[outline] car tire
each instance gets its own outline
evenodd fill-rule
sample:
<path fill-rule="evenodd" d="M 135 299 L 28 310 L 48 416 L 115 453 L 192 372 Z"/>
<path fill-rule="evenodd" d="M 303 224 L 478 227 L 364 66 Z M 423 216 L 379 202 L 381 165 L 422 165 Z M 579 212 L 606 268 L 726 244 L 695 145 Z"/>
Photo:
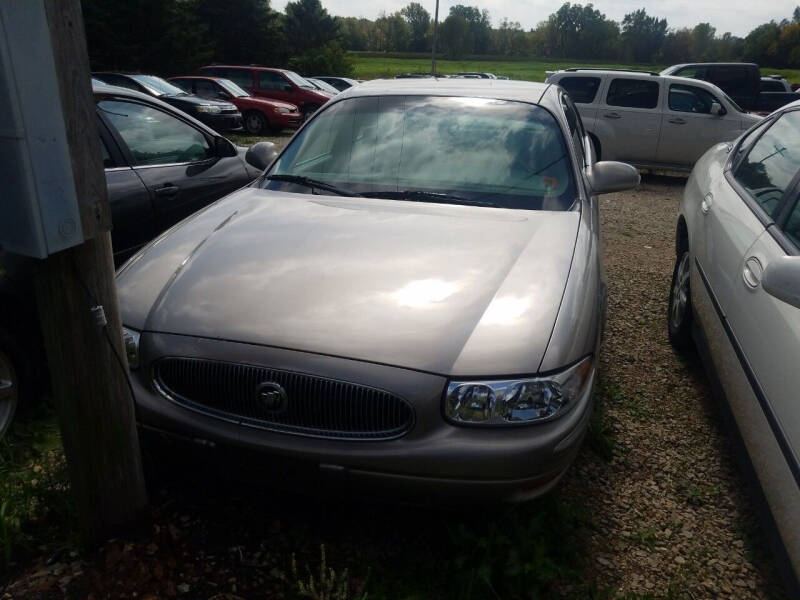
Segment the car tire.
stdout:
<path fill-rule="evenodd" d="M 7 433 L 18 407 L 20 394 L 20 379 L 23 374 L 26 363 L 22 352 L 11 336 L 4 331 L 0 330 L 0 440 Z"/>
<path fill-rule="evenodd" d="M 320 108 L 318 105 L 307 105 L 302 108 L 303 122 L 305 122 L 312 117 L 311 116 Z"/>
<path fill-rule="evenodd" d="M 691 263 L 689 250 L 684 250 L 677 258 L 671 284 L 667 318 L 669 341 L 676 350 L 684 351 L 692 345 L 692 312 L 690 286 L 690 269 Z"/>
<path fill-rule="evenodd" d="M 252 110 L 244 115 L 244 129 L 251 135 L 258 135 L 266 130 L 269 125 L 266 118 L 261 113 L 254 110 Z"/>

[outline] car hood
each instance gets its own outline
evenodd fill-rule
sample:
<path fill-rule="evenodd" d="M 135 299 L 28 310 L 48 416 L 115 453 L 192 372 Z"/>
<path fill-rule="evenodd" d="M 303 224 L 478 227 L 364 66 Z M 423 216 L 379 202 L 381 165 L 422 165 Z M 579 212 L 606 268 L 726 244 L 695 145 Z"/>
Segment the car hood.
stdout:
<path fill-rule="evenodd" d="M 529 211 L 285 193 L 246 187 L 202 211 L 158 239 L 121 269 L 118 275 L 119 300 L 125 325 L 136 329 L 245 342 L 326 354 L 451 375 L 495 375 L 537 372 L 555 322 L 571 264 L 580 216 L 578 212 Z"/>

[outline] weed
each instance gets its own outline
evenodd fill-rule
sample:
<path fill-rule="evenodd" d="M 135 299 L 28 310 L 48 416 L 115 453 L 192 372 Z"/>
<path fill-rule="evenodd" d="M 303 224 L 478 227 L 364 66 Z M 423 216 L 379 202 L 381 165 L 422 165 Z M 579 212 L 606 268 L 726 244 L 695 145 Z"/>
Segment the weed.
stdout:
<path fill-rule="evenodd" d="M 325 545 L 320 546 L 321 559 L 320 560 L 319 576 L 316 580 L 310 568 L 306 565 L 307 580 L 303 580 L 299 576 L 294 553 L 292 557 L 291 571 L 296 585 L 296 590 L 300 597 L 310 598 L 314 600 L 350 600 L 348 570 L 346 569 L 339 574 L 332 568 L 328 568 L 326 557 Z M 366 593 L 359 597 L 366 600 Z"/>
<path fill-rule="evenodd" d="M 697 507 L 706 505 L 722 492 L 720 484 L 699 484 L 685 480 L 679 480 L 677 484 L 677 489 L 680 495 L 684 497 L 685 501 L 689 504 Z"/>
<path fill-rule="evenodd" d="M 657 542 L 656 527 L 650 526 L 644 529 L 639 529 L 632 534 L 629 539 L 633 542 L 650 549 L 654 548 Z"/>
<path fill-rule="evenodd" d="M 587 434 L 587 442 L 590 448 L 599 456 L 607 461 L 611 461 L 619 447 L 615 438 L 615 434 L 612 423 L 605 412 L 605 408 L 602 401 L 597 401 L 589 423 Z"/>

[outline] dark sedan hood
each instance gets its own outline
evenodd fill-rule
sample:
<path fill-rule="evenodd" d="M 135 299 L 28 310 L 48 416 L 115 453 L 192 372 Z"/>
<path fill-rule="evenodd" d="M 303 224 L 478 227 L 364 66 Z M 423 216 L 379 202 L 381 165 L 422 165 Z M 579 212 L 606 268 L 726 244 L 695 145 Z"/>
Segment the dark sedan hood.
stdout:
<path fill-rule="evenodd" d="M 372 361 L 444 374 L 475 375 L 530 373 L 538 369 L 556 318 L 571 263 L 579 220 L 578 212 L 520 211 L 488 208 L 281 193 L 247 187 L 202 212 L 164 236 L 120 271 L 118 285 L 124 324 L 133 328 L 275 346 Z"/>

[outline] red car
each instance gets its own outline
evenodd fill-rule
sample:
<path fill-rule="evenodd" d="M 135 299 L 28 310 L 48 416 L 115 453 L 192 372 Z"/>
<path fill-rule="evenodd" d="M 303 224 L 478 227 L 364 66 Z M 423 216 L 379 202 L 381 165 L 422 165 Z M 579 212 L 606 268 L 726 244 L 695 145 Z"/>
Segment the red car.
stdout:
<path fill-rule="evenodd" d="M 255 135 L 269 131 L 276 133 L 286 128 L 297 128 L 303 122 L 303 116 L 296 105 L 288 103 L 264 98 L 254 97 L 230 80 L 216 77 L 200 76 L 181 76 L 168 79 L 170 82 L 187 92 L 206 99 L 225 100 L 235 105 L 241 113 L 244 127 L 248 133 Z"/>
<path fill-rule="evenodd" d="M 255 96 L 268 98 L 292 103 L 299 107 L 305 120 L 330 99 L 335 95 L 316 89 L 312 84 L 296 73 L 288 70 L 253 66 L 212 65 L 203 67 L 198 71 L 201 75 L 225 78 L 232 81 Z"/>

